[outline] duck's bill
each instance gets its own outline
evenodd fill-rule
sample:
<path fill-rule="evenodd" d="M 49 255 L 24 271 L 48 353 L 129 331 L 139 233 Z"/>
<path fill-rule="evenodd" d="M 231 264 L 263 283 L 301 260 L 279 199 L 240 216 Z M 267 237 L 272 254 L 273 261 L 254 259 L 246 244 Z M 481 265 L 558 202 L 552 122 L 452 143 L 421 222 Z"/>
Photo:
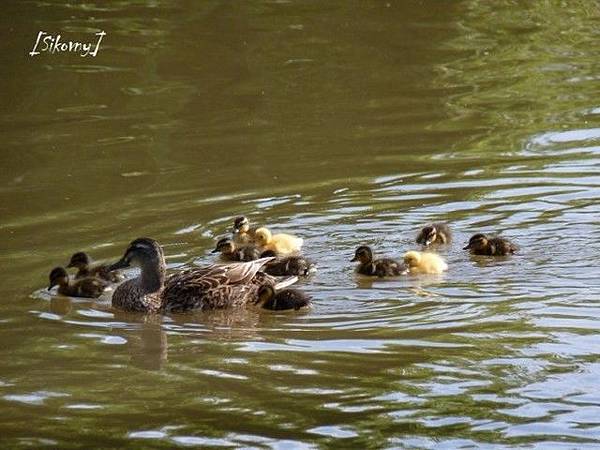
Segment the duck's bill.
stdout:
<path fill-rule="evenodd" d="M 68 263 L 70 264 L 66 265 L 66 268 L 71 268 L 75 267 L 73 263 Z"/>
<path fill-rule="evenodd" d="M 51 291 L 54 286 L 55 285 L 50 285 L 49 287 L 48 285 L 47 291 Z"/>
<path fill-rule="evenodd" d="M 117 262 L 107 267 L 107 269 L 110 273 L 112 271 L 121 269 L 126 268 L 130 266 L 128 262 L 124 259 L 122 259 Z"/>
<path fill-rule="evenodd" d="M 212 253 L 219 253 L 220 251 L 219 249 L 215 248 L 215 249 L 210 252 Z"/>
<path fill-rule="evenodd" d="M 463 246 L 463 250 L 466 250 L 471 248 L 471 244 L 467 244 L 464 248 Z"/>
<path fill-rule="evenodd" d="M 358 261 L 358 259 L 356 256 L 354 257 L 350 260 L 350 262 L 354 262 Z"/>

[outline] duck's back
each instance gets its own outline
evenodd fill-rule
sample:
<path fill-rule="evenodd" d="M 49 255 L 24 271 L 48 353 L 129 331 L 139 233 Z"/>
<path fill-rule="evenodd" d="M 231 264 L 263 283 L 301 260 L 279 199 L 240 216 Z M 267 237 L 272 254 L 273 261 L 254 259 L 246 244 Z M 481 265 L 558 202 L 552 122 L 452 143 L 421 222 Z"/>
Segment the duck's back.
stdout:
<path fill-rule="evenodd" d="M 292 235 L 283 233 L 279 233 L 272 236 L 271 243 L 271 249 L 278 253 L 285 254 L 296 252 L 300 250 L 303 244 L 303 239 Z"/>
<path fill-rule="evenodd" d="M 265 282 L 273 283 L 274 279 L 257 270 L 259 266 L 247 264 L 221 265 L 215 265 L 202 268 L 196 268 L 173 275 L 166 280 L 162 295 L 162 310 L 167 311 L 179 312 L 193 310 L 222 309 L 242 305 L 256 296 L 259 286 Z"/>
<path fill-rule="evenodd" d="M 375 271 L 374 275 L 381 277 L 390 276 L 397 276 L 401 274 L 406 271 L 406 267 L 402 264 L 392 259 L 388 258 L 383 258 L 375 261 Z"/>
<path fill-rule="evenodd" d="M 515 253 L 518 249 L 517 246 L 506 239 L 498 237 L 489 239 L 490 255 L 495 255 L 504 256 Z"/>
<path fill-rule="evenodd" d="M 421 270 L 425 273 L 432 274 L 437 274 L 447 270 L 448 268 L 446 263 L 439 255 L 432 253 L 423 253 L 420 266 Z"/>

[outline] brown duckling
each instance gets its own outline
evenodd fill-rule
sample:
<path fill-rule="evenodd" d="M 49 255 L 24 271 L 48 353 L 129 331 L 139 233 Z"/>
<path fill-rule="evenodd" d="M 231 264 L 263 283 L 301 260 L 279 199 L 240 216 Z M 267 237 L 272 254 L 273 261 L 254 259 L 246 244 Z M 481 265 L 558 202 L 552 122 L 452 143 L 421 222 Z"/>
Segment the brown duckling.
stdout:
<path fill-rule="evenodd" d="M 245 245 L 253 243 L 255 239 L 256 228 L 251 228 L 249 224 L 249 220 L 244 216 L 239 216 L 234 219 L 233 232 L 233 241 L 237 244 Z"/>
<path fill-rule="evenodd" d="M 471 237 L 468 244 L 462 249 L 467 250 L 476 255 L 499 256 L 504 256 L 515 253 L 518 249 L 518 247 L 505 238 L 497 237 L 488 237 L 481 233 L 477 233 Z"/>
<path fill-rule="evenodd" d="M 448 225 L 443 223 L 435 223 L 424 226 L 416 238 L 416 242 L 426 247 L 433 244 L 447 244 L 451 242 L 452 237 L 450 229 Z"/>
<path fill-rule="evenodd" d="M 211 253 L 221 253 L 224 258 L 229 261 L 244 261 L 244 262 L 256 260 L 260 257 L 260 251 L 256 246 L 248 245 L 238 247 L 231 238 L 222 238 L 217 242 L 216 247 Z"/>
<path fill-rule="evenodd" d="M 122 281 L 124 278 L 120 273 L 108 271 L 108 265 L 93 265 L 91 257 L 86 252 L 78 252 L 73 254 L 68 265 L 65 267 L 70 268 L 74 267 L 78 269 L 75 279 L 79 279 L 91 277 L 95 277 L 107 281 L 114 283 Z"/>
<path fill-rule="evenodd" d="M 359 246 L 355 252 L 355 255 L 351 262 L 360 261 L 357 272 L 363 275 L 374 276 L 381 277 L 379 278 L 396 276 L 406 274 L 408 270 L 404 264 L 389 258 L 373 259 L 373 254 L 371 248 L 367 246 Z"/>
<path fill-rule="evenodd" d="M 274 287 L 269 284 L 263 284 L 258 291 L 258 298 L 255 304 L 265 309 L 274 310 L 298 310 L 304 307 L 309 307 L 311 304 L 311 297 L 299 290 L 295 289 L 286 289 L 276 292 Z"/>
<path fill-rule="evenodd" d="M 403 256 L 404 261 L 408 266 L 411 273 L 439 274 L 447 270 L 448 266 L 441 256 L 434 253 L 414 251 L 409 251 Z"/>
<path fill-rule="evenodd" d="M 47 291 L 51 291 L 52 287 L 58 285 L 58 293 L 62 295 L 74 297 L 96 298 L 100 296 L 108 285 L 106 281 L 93 277 L 84 278 L 74 282 L 70 282 L 68 274 L 63 267 L 55 267 L 50 273 L 49 277 L 50 283 Z"/>
<path fill-rule="evenodd" d="M 274 276 L 307 276 L 311 273 L 316 272 L 316 265 L 302 256 L 289 256 L 287 257 L 282 257 L 267 263 L 263 267 L 263 271 L 268 274 Z M 275 252 L 271 250 L 265 250 L 260 256 L 261 258 L 270 257 L 275 257 L 277 256 Z"/>

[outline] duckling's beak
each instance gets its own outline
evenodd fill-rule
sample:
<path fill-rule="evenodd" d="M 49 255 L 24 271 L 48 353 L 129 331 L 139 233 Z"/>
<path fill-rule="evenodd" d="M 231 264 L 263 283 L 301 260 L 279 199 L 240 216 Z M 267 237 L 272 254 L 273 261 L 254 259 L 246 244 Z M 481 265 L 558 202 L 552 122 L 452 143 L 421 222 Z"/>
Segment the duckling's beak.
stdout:
<path fill-rule="evenodd" d="M 471 248 L 471 243 L 467 244 L 464 248 L 463 246 L 463 250 L 466 250 Z"/>
<path fill-rule="evenodd" d="M 356 255 L 349 261 L 351 262 L 355 262 L 359 260 L 357 256 Z"/>
<path fill-rule="evenodd" d="M 219 253 L 220 251 L 220 249 L 219 248 L 215 248 L 215 249 L 210 252 L 213 253 Z"/>
<path fill-rule="evenodd" d="M 71 261 L 67 266 L 66 264 L 66 268 L 70 268 L 75 267 L 75 266 Z"/>
<path fill-rule="evenodd" d="M 112 271 L 125 268 L 130 267 L 129 263 L 126 259 L 122 258 L 122 259 L 115 263 L 109 266 L 107 269 L 109 272 Z"/>
<path fill-rule="evenodd" d="M 51 289 L 57 284 L 53 283 L 49 285 L 47 289 L 47 291 L 51 291 Z"/>

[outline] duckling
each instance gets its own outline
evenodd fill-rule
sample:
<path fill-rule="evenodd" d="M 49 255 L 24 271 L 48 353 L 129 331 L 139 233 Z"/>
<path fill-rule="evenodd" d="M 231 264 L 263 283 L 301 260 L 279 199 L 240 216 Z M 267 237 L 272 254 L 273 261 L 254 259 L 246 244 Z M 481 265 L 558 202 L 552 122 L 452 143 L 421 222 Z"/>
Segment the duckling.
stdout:
<path fill-rule="evenodd" d="M 249 224 L 249 220 L 244 216 L 239 216 L 234 219 L 233 232 L 233 241 L 237 244 L 245 245 L 253 243 L 255 239 L 256 228 L 251 228 Z"/>
<path fill-rule="evenodd" d="M 432 244 L 446 244 L 450 243 L 452 238 L 450 229 L 448 225 L 443 223 L 433 223 L 422 228 L 416 239 L 416 242 L 426 247 Z"/>
<path fill-rule="evenodd" d="M 263 269 L 265 273 L 274 276 L 306 276 L 316 271 L 316 266 L 311 262 L 302 256 L 289 256 L 287 257 L 283 257 L 266 263 Z M 271 250 L 265 250 L 260 256 L 261 258 L 270 257 L 275 257 L 277 256 L 275 252 Z"/>
<path fill-rule="evenodd" d="M 265 227 L 260 227 L 255 232 L 255 240 L 257 244 L 265 250 L 271 250 L 280 255 L 285 255 L 300 251 L 301 247 L 303 244 L 303 239 L 289 234 L 280 233 L 274 235 Z"/>
<path fill-rule="evenodd" d="M 355 255 L 350 262 L 361 261 L 356 271 L 362 275 L 377 276 L 381 278 L 402 275 L 407 273 L 407 267 L 401 263 L 389 258 L 384 258 L 373 260 L 373 254 L 371 248 L 367 246 L 360 246 L 355 250 Z"/>
<path fill-rule="evenodd" d="M 90 277 L 81 279 L 72 283 L 70 281 L 67 271 L 62 267 L 55 267 L 50 273 L 49 277 L 50 283 L 48 289 L 49 292 L 54 286 L 58 285 L 58 293 L 62 295 L 74 297 L 96 298 L 100 296 L 108 285 L 107 282 L 98 278 Z"/>
<path fill-rule="evenodd" d="M 237 247 L 233 240 L 229 238 L 222 238 L 217 242 L 216 247 L 211 253 L 221 253 L 224 258 L 230 261 L 252 261 L 258 259 L 260 256 L 260 250 L 255 246 L 249 245 Z"/>
<path fill-rule="evenodd" d="M 276 289 L 285 287 L 297 281 L 297 277 L 292 277 L 276 283 L 276 279 L 260 271 L 263 265 L 272 260 L 272 258 L 263 258 L 254 261 L 212 265 L 190 269 L 166 277 L 166 264 L 162 248 L 155 240 L 148 238 L 139 238 L 131 242 L 120 260 L 108 267 L 110 271 L 135 265 L 141 268 L 140 276 L 126 281 L 117 287 L 112 298 L 113 307 L 128 311 L 149 312 L 183 312 L 193 310 L 202 310 L 221 309 L 245 305 L 251 301 L 256 301 L 259 287 L 266 283 L 274 285 Z"/>
<path fill-rule="evenodd" d="M 439 274 L 448 269 L 446 262 L 438 255 L 433 253 L 414 251 L 409 251 L 403 256 L 404 261 L 408 266 L 411 273 Z"/>
<path fill-rule="evenodd" d="M 73 254 L 68 265 L 65 267 L 70 268 L 74 267 L 78 269 L 75 279 L 79 279 L 91 277 L 95 277 L 107 281 L 114 283 L 122 281 L 124 278 L 121 274 L 108 271 L 107 265 L 92 265 L 92 261 L 88 254 L 84 252 L 78 252 Z"/>
<path fill-rule="evenodd" d="M 255 304 L 265 309 L 274 310 L 297 310 L 303 307 L 309 307 L 311 304 L 311 297 L 299 290 L 295 289 L 286 289 L 276 292 L 273 286 L 269 284 L 263 284 L 258 291 L 258 298 Z"/>
<path fill-rule="evenodd" d="M 515 253 L 518 249 L 518 247 L 507 239 L 499 237 L 491 237 L 489 238 L 483 234 L 479 233 L 471 237 L 468 244 L 462 249 L 469 250 L 473 254 L 479 255 L 496 256 L 504 256 Z"/>

